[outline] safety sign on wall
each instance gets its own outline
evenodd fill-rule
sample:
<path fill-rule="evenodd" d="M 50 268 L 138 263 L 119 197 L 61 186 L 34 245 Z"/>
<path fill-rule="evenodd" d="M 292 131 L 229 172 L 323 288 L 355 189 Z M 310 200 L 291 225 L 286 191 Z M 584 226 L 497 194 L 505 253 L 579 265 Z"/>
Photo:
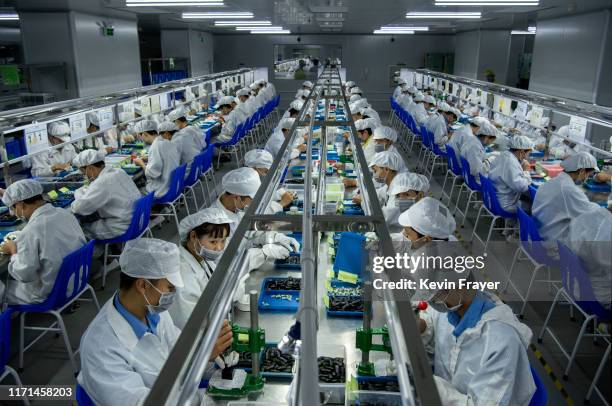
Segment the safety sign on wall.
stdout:
<path fill-rule="evenodd" d="M 47 134 L 47 125 L 43 123 L 44 124 L 33 124 L 25 128 L 24 132 L 27 150 L 28 154 L 33 154 L 45 150 L 49 147 L 49 142 Z"/>
<path fill-rule="evenodd" d="M 85 137 L 87 134 L 87 128 L 86 117 L 85 113 L 79 113 L 69 117 L 68 119 L 71 132 L 71 140 L 76 140 Z"/>

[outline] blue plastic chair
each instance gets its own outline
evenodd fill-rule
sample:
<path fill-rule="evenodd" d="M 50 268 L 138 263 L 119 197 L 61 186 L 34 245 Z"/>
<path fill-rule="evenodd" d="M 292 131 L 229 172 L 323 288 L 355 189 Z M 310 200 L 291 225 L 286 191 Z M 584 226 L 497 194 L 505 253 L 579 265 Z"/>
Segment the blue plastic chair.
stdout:
<path fill-rule="evenodd" d="M 528 187 L 528 189 L 531 201 L 534 202 L 535 200 L 535 198 L 538 188 L 532 184 L 531 183 Z"/>
<path fill-rule="evenodd" d="M 484 244 L 484 252 L 487 249 L 493 230 L 507 230 L 507 227 L 495 227 L 495 224 L 498 219 L 516 219 L 518 214 L 505 211 L 501 206 L 497 197 L 497 192 L 494 184 L 489 178 L 480 174 L 481 191 L 483 198 L 483 204 L 480 208 L 478 213 L 472 234 L 472 242 L 475 238 Z M 484 217 L 492 217 L 486 241 L 483 241 L 478 235 L 476 231 L 481 215 Z M 484 209 L 486 213 L 482 213 L 483 209 Z"/>
<path fill-rule="evenodd" d="M 536 387 L 536 391 L 532 397 L 530 401 L 529 406 L 546 406 L 548 397 L 547 391 L 543 383 L 534 368 L 530 366 L 531 373 Z"/>
<path fill-rule="evenodd" d="M 597 322 L 612 320 L 612 311 L 602 306 L 595 296 L 589 275 L 585 269 L 582 259 L 561 242 L 557 242 L 559 250 L 562 288 L 558 290 L 543 326 L 538 337 L 538 342 L 541 343 L 545 332 L 548 332 L 558 346 L 562 354 L 569 360 L 564 372 L 563 379 L 567 378 L 582 339 L 586 337 L 601 338 L 609 337 L 598 332 Z M 567 353 L 561 342 L 553 333 L 548 326 L 552 314 L 557 304 L 562 298 L 585 317 L 571 354 Z M 594 333 L 586 333 L 588 325 L 593 321 Z"/>
<path fill-rule="evenodd" d="M 142 197 L 135 201 L 130 224 L 127 230 L 121 235 L 112 239 L 102 240 L 95 240 L 95 244 L 104 244 L 103 272 L 102 281 L 102 288 L 104 288 L 107 274 L 107 262 L 108 258 L 117 258 L 120 256 L 107 253 L 110 244 L 122 244 L 128 241 L 141 237 L 147 230 L 149 226 L 151 211 L 154 199 L 154 193 L 152 192 L 147 195 Z"/>
<path fill-rule="evenodd" d="M 213 144 L 218 148 L 218 155 L 217 168 L 219 168 L 222 155 L 234 155 L 236 159 L 236 165 L 238 169 L 240 160 L 238 154 L 239 150 L 237 144 L 244 134 L 244 123 L 237 126 L 230 140 L 222 143 L 217 143 Z"/>
<path fill-rule="evenodd" d="M 461 225 L 463 228 L 469 209 L 470 203 L 482 203 L 482 201 L 477 199 L 472 200 L 473 196 L 478 196 L 482 189 L 480 184 L 477 182 L 476 178 L 472 175 L 470 166 L 467 160 L 462 156 L 459 157 L 461 164 L 461 171 L 463 179 L 463 183 L 460 188 L 455 209 L 455 212 L 459 211 L 462 214 L 463 218 Z M 465 186 L 469 193 L 467 202 L 464 211 L 462 211 L 458 208 L 461 195 Z"/>
<path fill-rule="evenodd" d="M 558 283 L 558 280 L 551 280 L 550 272 L 551 268 L 559 268 L 559 261 L 549 255 L 538 230 L 537 220 L 525 212 L 522 208 L 518 207 L 517 212 L 519 223 L 520 244 L 515 252 L 513 260 L 507 276 L 504 292 L 511 282 L 511 278 L 516 264 L 520 258 L 521 252 L 534 266 L 525 296 L 522 296 L 516 287 L 512 284 L 514 289 L 523 302 L 521 310 L 519 314 L 519 318 L 523 319 L 525 310 L 533 284 L 536 280 L 536 276 L 541 269 L 548 268 L 548 279 L 544 280 L 538 280 L 538 282 L 553 283 Z"/>
<path fill-rule="evenodd" d="M 340 238 L 333 267 L 333 270 L 337 272 L 343 271 L 358 275 L 360 277 L 364 274 L 368 258 L 368 254 L 365 248 L 365 238 L 362 234 L 351 232 L 342 232 Z"/>
<path fill-rule="evenodd" d="M 204 157 L 202 164 L 201 173 L 199 181 L 201 189 L 204 204 L 211 205 L 216 192 L 216 181 L 214 175 L 213 161 L 214 157 L 215 145 L 212 144 L 207 146 L 203 153 Z"/>
<path fill-rule="evenodd" d="M 461 185 L 456 183 L 462 181 L 462 174 L 461 167 L 458 161 L 456 153 L 454 149 L 451 145 L 447 144 L 445 147 L 446 151 L 448 164 L 448 168 L 446 173 L 442 187 L 442 195 L 448 197 L 448 206 L 450 207 L 452 199 L 453 194 L 456 187 L 461 187 Z M 446 193 L 445 186 L 449 176 L 452 178 L 452 182 L 449 193 Z"/>
<path fill-rule="evenodd" d="M 82 386 L 77 383 L 75 391 L 77 406 L 95 406 L 95 404 Z"/>
<path fill-rule="evenodd" d="M 52 290 L 48 297 L 42 303 L 11 305 L 9 308 L 20 313 L 19 369 L 23 368 L 23 354 L 49 331 L 61 333 L 75 374 L 79 369 L 75 357 L 79 350 L 73 351 L 61 312 L 78 300 L 87 290 L 99 311 L 100 307 L 94 291 L 88 282 L 95 240 L 88 243 L 65 257 L 59 270 Z M 57 320 L 48 327 L 30 326 L 25 326 L 25 318 L 28 313 L 41 313 L 50 314 Z M 25 330 L 44 331 L 24 348 L 24 338 Z"/>
<path fill-rule="evenodd" d="M 185 198 L 189 197 L 193 198 L 195 209 L 195 211 L 198 211 L 200 207 L 198 203 L 197 198 L 195 192 L 195 186 L 199 183 L 202 173 L 203 165 L 206 159 L 206 153 L 205 151 L 195 156 L 191 164 L 191 168 L 185 180 Z"/>
<path fill-rule="evenodd" d="M 169 207 L 173 213 L 166 213 L 160 212 L 152 213 L 151 216 L 156 218 L 159 217 L 167 217 L 171 216 L 174 217 L 178 231 L 179 225 L 179 221 L 177 207 L 181 200 L 182 199 L 186 207 L 187 215 L 189 215 L 189 210 L 185 196 L 183 192 L 184 190 L 186 168 L 186 164 L 178 167 L 172 172 L 170 185 L 169 189 L 164 196 L 155 199 L 153 203 L 155 205 L 161 205 Z M 180 245 L 180 238 L 179 243 Z"/>
<path fill-rule="evenodd" d="M 10 308 L 5 311 L 0 313 L 0 382 L 10 375 L 14 379 L 16 386 L 21 387 L 22 383 L 18 373 L 11 367 L 7 365 L 8 360 L 10 353 L 11 319 L 13 311 Z M 30 404 L 28 398 L 23 396 L 23 400 L 26 405 Z"/>
<path fill-rule="evenodd" d="M 436 165 L 447 167 L 446 158 L 446 154 L 435 142 L 435 137 L 432 132 L 428 131 L 428 139 L 431 152 L 431 156 L 432 160 L 431 165 L 431 169 L 429 172 L 429 179 L 431 180 Z"/>

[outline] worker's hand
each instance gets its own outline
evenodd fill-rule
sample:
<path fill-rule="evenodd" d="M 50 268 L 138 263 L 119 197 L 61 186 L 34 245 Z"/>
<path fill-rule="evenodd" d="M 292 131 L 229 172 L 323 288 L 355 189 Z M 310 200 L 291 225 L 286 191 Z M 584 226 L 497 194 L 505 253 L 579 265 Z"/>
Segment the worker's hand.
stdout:
<path fill-rule="evenodd" d="M 352 200 L 354 204 L 361 205 L 362 201 L 362 198 L 360 194 L 356 195 L 355 195 Z"/>
<path fill-rule="evenodd" d="M 306 144 L 302 144 L 297 147 L 297 149 L 301 152 L 306 152 L 307 150 L 307 146 Z"/>
<path fill-rule="evenodd" d="M 308 133 L 308 132 L 304 134 L 303 137 L 303 138 L 305 142 L 308 141 L 309 134 Z"/>
<path fill-rule="evenodd" d="M 286 207 L 290 206 L 293 202 L 295 197 L 295 194 L 291 192 L 285 192 L 282 196 L 280 200 L 280 202 L 281 206 Z"/>
<path fill-rule="evenodd" d="M 138 166 L 142 168 L 146 167 L 146 165 L 143 159 L 139 158 L 135 158 L 132 162 L 133 162 L 133 164 Z"/>
<path fill-rule="evenodd" d="M 356 187 L 357 185 L 357 183 L 355 179 L 348 178 L 344 178 L 343 181 L 344 186 L 347 187 Z"/>
<path fill-rule="evenodd" d="M 349 138 L 349 132 L 344 132 L 343 135 L 344 138 L 347 139 Z"/>
<path fill-rule="evenodd" d="M 0 198 L 2 198 L 4 194 L 5 190 L 6 189 L 0 188 Z"/>
<path fill-rule="evenodd" d="M 51 166 L 51 170 L 54 172 L 58 172 L 66 169 L 70 167 L 71 165 L 66 163 L 64 164 L 56 164 Z"/>
<path fill-rule="evenodd" d="M 1 252 L 6 255 L 13 255 L 17 253 L 17 246 L 15 242 L 10 240 L 9 241 L 5 241 L 0 247 Z"/>
<path fill-rule="evenodd" d="M 286 248 L 295 252 L 299 252 L 300 248 L 300 244 L 299 243 L 295 238 L 289 237 L 284 234 L 280 233 L 277 233 L 274 238 L 274 242 L 280 244 Z"/>
<path fill-rule="evenodd" d="M 133 135 L 129 134 L 128 135 L 124 135 L 122 138 L 122 141 L 125 143 L 131 143 L 135 141 L 135 137 Z"/>
<path fill-rule="evenodd" d="M 340 169 L 344 169 L 345 165 L 345 164 L 341 162 L 337 162 L 334 164 L 335 168 Z"/>
<path fill-rule="evenodd" d="M 609 182 L 612 180 L 612 175 L 609 173 L 604 172 L 600 172 L 596 174 L 595 174 L 593 179 L 596 182 L 604 183 Z"/>
<path fill-rule="evenodd" d="M 417 319 L 417 323 L 419 330 L 419 331 L 422 335 L 425 331 L 427 327 L 427 326 L 426 322 L 422 319 L 421 320 L 420 315 L 418 312 L 416 317 Z"/>
<path fill-rule="evenodd" d="M 537 144 L 535 147 L 535 149 L 539 151 L 543 151 L 545 148 L 545 144 Z"/>
<path fill-rule="evenodd" d="M 262 251 L 267 258 L 278 259 L 284 259 L 288 257 L 290 253 L 289 249 L 282 245 L 278 244 L 267 244 L 262 247 Z"/>
<path fill-rule="evenodd" d="M 107 154 L 113 152 L 114 148 L 109 146 L 105 147 L 105 149 L 107 153 Z"/>
<path fill-rule="evenodd" d="M 217 339 L 210 357 L 210 361 L 215 361 L 213 360 L 231 346 L 233 336 L 231 327 L 228 321 L 224 320 L 221 330 Z"/>
<path fill-rule="evenodd" d="M 521 164 L 522 167 L 524 171 L 530 171 L 531 167 L 530 163 L 528 161 L 524 160 L 523 160 Z"/>

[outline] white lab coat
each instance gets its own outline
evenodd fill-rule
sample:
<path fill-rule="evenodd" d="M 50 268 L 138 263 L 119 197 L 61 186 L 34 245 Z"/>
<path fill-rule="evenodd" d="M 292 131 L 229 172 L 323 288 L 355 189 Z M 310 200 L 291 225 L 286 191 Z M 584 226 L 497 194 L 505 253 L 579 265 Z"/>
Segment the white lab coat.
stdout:
<path fill-rule="evenodd" d="M 507 211 L 512 213 L 516 212 L 516 206 L 522 193 L 527 192 L 528 187 L 531 183 L 531 178 L 528 171 L 524 171 L 516 156 L 509 151 L 503 151 L 491 164 L 489 173 L 489 177 L 495 185 L 499 202 L 502 208 Z"/>
<path fill-rule="evenodd" d="M 216 139 L 215 142 L 221 143 L 230 141 L 234 135 L 235 131 L 239 124 L 239 117 L 233 109 L 229 114 L 224 116 L 225 121 L 221 129 L 220 133 Z"/>
<path fill-rule="evenodd" d="M 196 156 L 200 154 L 202 151 L 194 138 L 190 133 L 182 132 L 179 131 L 174 134 L 170 142 L 175 146 L 179 153 L 180 159 L 180 165 L 187 164 L 186 174 L 189 174 L 192 162 Z"/>
<path fill-rule="evenodd" d="M 372 110 L 368 116 L 369 117 L 374 119 L 379 122 L 381 122 L 380 116 L 377 111 Z"/>
<path fill-rule="evenodd" d="M 467 329 L 456 339 L 452 334 L 454 327 L 448 320 L 447 315 L 436 311 L 430 307 L 419 315 L 428 325 L 422 336 L 427 348 L 433 348 L 434 362 L 434 377 L 443 405 L 489 405 L 493 406 L 528 405 L 536 389 L 531 373 L 527 350 L 532 334 L 530 328 L 519 322 L 509 307 L 490 294 L 496 306 L 483 314 L 476 326 Z"/>
<path fill-rule="evenodd" d="M 285 136 L 280 128 L 277 128 L 272 134 L 266 143 L 264 149 L 271 153 L 273 157 L 276 157 L 279 152 L 280 152 L 282 145 L 285 141 Z M 302 143 L 303 141 L 299 135 L 298 135 L 293 146 L 292 147 L 290 155 L 291 159 L 294 159 L 298 157 L 300 153 L 296 147 Z"/>
<path fill-rule="evenodd" d="M 53 287 L 64 257 L 86 244 L 86 239 L 76 218 L 67 210 L 54 207 L 50 204 L 45 204 L 34 211 L 28 222 L 17 237 L 17 253 L 11 256 L 8 268 L 9 273 L 17 281 L 9 281 L 8 296 L 9 303 L 39 303 L 48 297 Z"/>
<path fill-rule="evenodd" d="M 369 165 L 373 158 L 376 153 L 375 150 L 375 143 L 373 139 L 373 136 L 371 136 L 361 145 L 363 150 L 363 151 L 366 161 Z"/>
<path fill-rule="evenodd" d="M 539 187 L 534 200 L 532 208 L 532 213 L 540 223 L 539 233 L 542 238 L 548 241 L 559 241 L 564 242 L 570 237 L 569 232 L 570 223 L 573 219 L 586 212 L 599 208 L 597 204 L 589 201 L 583 190 L 577 186 L 567 173 L 562 172 L 554 178 Z"/>
<path fill-rule="evenodd" d="M 245 103 L 237 103 L 235 107 L 233 111 L 234 111 L 237 117 L 237 122 L 238 124 L 242 124 L 246 122 L 250 115 L 247 107 Z"/>
<path fill-rule="evenodd" d="M 549 146 L 549 153 L 553 156 L 558 159 L 564 159 L 579 152 L 591 152 L 587 145 L 577 144 L 573 147 L 571 147 L 565 143 L 564 144 L 564 139 L 557 136 L 552 136 Z M 589 146 L 591 145 L 589 141 L 585 139 L 581 141 Z"/>
<path fill-rule="evenodd" d="M 424 125 L 429 117 L 429 116 L 423 104 L 424 103 L 415 103 L 415 105 L 413 108 L 412 116 L 419 125 Z"/>
<path fill-rule="evenodd" d="M 443 116 L 439 113 L 434 113 L 427 122 L 426 126 L 429 131 L 433 133 L 434 137 L 434 141 L 438 146 L 443 147 L 448 140 L 447 133 L 447 126 L 446 121 Z"/>
<path fill-rule="evenodd" d="M 413 108 L 415 104 L 412 97 L 409 95 L 402 95 L 397 101 L 397 102 L 405 111 L 410 112 Z"/>
<path fill-rule="evenodd" d="M 97 213 L 101 219 L 91 223 L 84 224 L 83 229 L 88 238 L 100 240 L 114 238 L 124 233 L 128 228 L 131 222 L 135 202 L 141 197 L 141 193 L 130 176 L 121 169 L 112 167 L 105 167 L 97 178 L 86 188 L 78 189 L 75 193 L 75 199 L 71 206 L 72 213 L 85 216 Z"/>
<path fill-rule="evenodd" d="M 181 137 L 187 135 L 193 138 L 193 145 L 197 146 L 201 152 L 207 146 L 204 137 L 202 130 L 194 126 L 186 126 L 186 127 L 178 131 L 174 134 L 173 138 L 178 136 Z"/>
<path fill-rule="evenodd" d="M 399 220 L 400 210 L 395 205 L 395 195 L 389 194 L 388 190 L 392 189 L 398 177 L 396 176 L 391 182 L 389 186 L 385 191 L 386 198 L 383 202 L 382 209 L 385 220 L 389 229 L 391 233 L 397 233 L 402 231 L 403 227 L 399 223 L 398 218 Z"/>
<path fill-rule="evenodd" d="M 36 155 L 31 158 L 31 172 L 33 177 L 44 177 L 53 176 L 54 172 L 51 170 L 51 166 L 58 164 L 65 164 L 71 162 L 77 154 L 74 145 L 70 144 L 58 149 L 52 149 Z"/>
<path fill-rule="evenodd" d="M 173 143 L 158 136 L 151 145 L 148 154 L 148 159 L 145 171 L 147 181 L 146 188 L 147 192 L 155 192 L 155 197 L 158 198 L 163 196 L 168 192 L 171 180 L 172 171 L 178 167 L 180 163 L 180 154 Z"/>
<path fill-rule="evenodd" d="M 486 160 L 486 154 L 485 149 L 480 140 L 476 136 L 472 136 L 466 139 L 461 148 L 460 155 L 466 159 L 470 167 L 470 172 L 475 178 L 478 183 L 480 183 L 479 175 L 480 173 L 485 174 L 489 170 L 490 162 Z M 454 139 L 454 135 L 450 140 Z"/>
<path fill-rule="evenodd" d="M 393 99 L 396 99 L 397 101 L 398 97 L 402 94 L 402 87 L 400 86 L 396 86 L 393 93 Z"/>
<path fill-rule="evenodd" d="M 448 143 L 454 150 L 457 156 L 457 161 L 461 167 L 460 157 L 463 146 L 469 138 L 475 138 L 471 129 L 471 125 L 467 124 L 458 129 L 454 131 Z"/>
<path fill-rule="evenodd" d="M 168 312 L 161 312 L 155 335 L 147 332 L 139 339 L 128 322 L 116 309 L 113 302 L 114 295 L 102 308 L 88 327 L 81 340 L 81 371 L 77 378 L 78 383 L 82 386 L 95 404 L 104 406 L 117 405 L 133 406 L 142 404 L 154 383 L 181 331 L 174 324 Z M 214 369 L 213 363 L 209 363 L 204 376 L 210 376 Z"/>

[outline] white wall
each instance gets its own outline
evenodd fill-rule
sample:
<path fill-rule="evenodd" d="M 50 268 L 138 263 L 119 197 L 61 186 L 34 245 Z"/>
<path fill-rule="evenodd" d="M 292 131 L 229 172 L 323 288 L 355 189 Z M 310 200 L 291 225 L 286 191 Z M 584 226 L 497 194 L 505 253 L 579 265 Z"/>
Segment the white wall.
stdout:
<path fill-rule="evenodd" d="M 433 35 L 413 35 L 397 36 L 393 43 L 388 36 L 368 35 L 302 35 L 300 44 L 309 45 L 328 44 L 341 45 L 343 64 L 347 69 L 347 79 L 357 82 L 364 91 L 367 98 L 376 109 L 389 110 L 388 99 L 392 92 L 388 82 L 389 74 L 389 66 L 404 62 L 409 67 L 422 67 L 426 52 L 452 52 L 455 48 L 453 36 Z M 298 44 L 296 35 L 282 36 L 260 35 L 214 35 L 214 61 L 215 71 L 220 71 L 237 68 L 241 64 L 247 67 L 269 67 L 270 77 L 273 78 L 274 44 Z M 274 83 L 282 97 L 282 103 L 289 103 L 300 83 L 293 80 L 274 80 Z"/>
<path fill-rule="evenodd" d="M 197 31 L 190 31 L 189 40 L 191 71 L 192 76 L 198 76 L 208 74 L 213 72 L 213 37 L 211 34 Z"/>
<path fill-rule="evenodd" d="M 454 74 L 456 75 L 475 79 L 477 77 L 478 69 L 480 35 L 480 31 L 476 30 L 457 34 L 455 40 L 455 53 Z"/>
<path fill-rule="evenodd" d="M 597 98 L 598 79 L 600 75 L 609 75 L 609 66 L 600 69 L 603 59 L 610 51 L 611 44 L 603 40 L 609 32 L 610 11 L 602 11 L 598 12 L 542 21 L 537 22 L 537 32 L 535 40 L 529 90 L 575 99 L 587 102 L 595 102 Z"/>
<path fill-rule="evenodd" d="M 138 38 L 137 21 L 114 18 L 108 18 L 80 13 L 72 12 L 74 28 L 74 45 L 79 93 L 80 97 L 102 94 L 137 87 L 142 85 L 141 80 L 140 55 Z M 101 21 L 109 21 L 114 27 L 114 36 L 103 36 L 97 23 Z"/>
<path fill-rule="evenodd" d="M 506 30 L 487 30 L 485 31 L 480 31 L 480 43 L 477 76 L 475 77 L 480 80 L 486 80 L 485 75 L 485 71 L 489 69 L 495 73 L 495 82 L 505 84 L 506 82 L 510 49 L 510 32 Z"/>

